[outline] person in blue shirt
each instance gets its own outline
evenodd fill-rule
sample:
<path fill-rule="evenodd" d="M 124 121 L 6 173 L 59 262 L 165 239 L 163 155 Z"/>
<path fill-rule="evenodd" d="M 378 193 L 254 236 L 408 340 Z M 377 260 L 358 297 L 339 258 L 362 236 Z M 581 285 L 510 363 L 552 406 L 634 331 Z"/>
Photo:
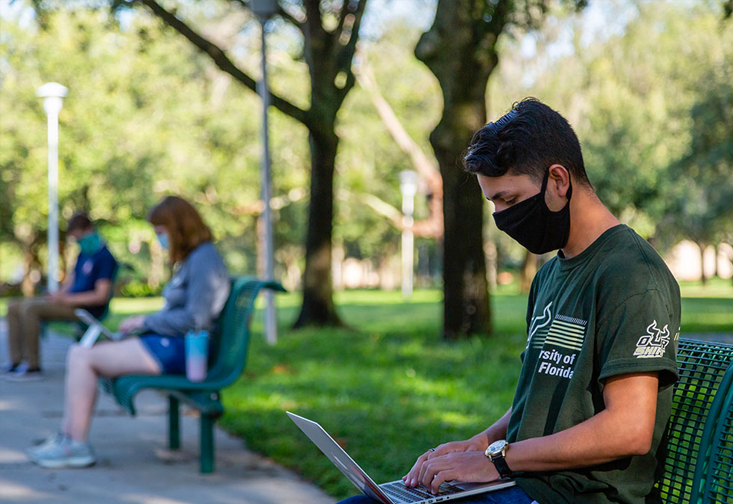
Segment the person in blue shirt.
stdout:
<path fill-rule="evenodd" d="M 10 301 L 8 305 L 8 339 L 11 361 L 3 371 L 3 378 L 13 381 L 22 381 L 42 378 L 39 360 L 39 335 L 41 321 L 74 321 L 78 320 L 74 313 L 76 308 L 84 308 L 98 318 L 105 313 L 112 294 L 112 285 L 117 269 L 117 262 L 101 238 L 87 214 L 79 212 L 68 221 L 67 237 L 79 244 L 81 250 L 78 256 L 74 269 L 58 292 L 50 293 L 45 296 Z"/>
<path fill-rule="evenodd" d="M 42 444 L 27 451 L 31 461 L 44 468 L 85 467 L 96 463 L 96 457 L 88 440 L 98 392 L 97 379 L 101 376 L 109 378 L 132 374 L 140 375 L 185 374 L 185 335 L 188 331 L 199 330 L 211 331 L 229 296 L 230 280 L 224 263 L 212 241 L 212 233 L 195 208 L 181 197 L 167 196 L 149 212 L 148 219 L 162 247 L 168 251 L 173 273 L 163 292 L 166 303 L 162 310 L 148 315 L 128 317 L 120 323 L 118 331 L 129 336 L 121 340 L 100 342 L 89 348 L 76 344 L 71 347 L 67 356 L 67 372 L 65 384 L 65 408 L 60 432 L 50 437 Z"/>

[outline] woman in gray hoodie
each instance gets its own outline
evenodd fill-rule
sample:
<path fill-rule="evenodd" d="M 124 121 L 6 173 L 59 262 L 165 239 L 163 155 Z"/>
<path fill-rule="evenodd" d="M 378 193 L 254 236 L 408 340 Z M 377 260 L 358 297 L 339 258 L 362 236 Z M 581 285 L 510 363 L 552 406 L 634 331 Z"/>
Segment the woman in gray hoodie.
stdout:
<path fill-rule="evenodd" d="M 113 342 L 101 342 L 90 348 L 73 345 L 68 353 L 65 389 L 65 408 L 61 431 L 38 446 L 28 450 L 29 458 L 38 465 L 49 468 L 83 467 L 95 464 L 96 458 L 88 440 L 92 417 L 97 397 L 97 378 L 135 374 L 140 375 L 185 374 L 185 333 L 195 330 L 212 330 L 216 319 L 223 308 L 230 291 L 230 282 L 222 259 L 212 243 L 212 234 L 195 208 L 182 198 L 170 196 L 165 198 L 148 213 L 148 220 L 152 225 L 162 247 L 168 250 L 174 274 L 162 293 L 167 303 L 162 310 L 151 315 L 129 317 L 121 322 L 118 332 L 141 335 Z"/>

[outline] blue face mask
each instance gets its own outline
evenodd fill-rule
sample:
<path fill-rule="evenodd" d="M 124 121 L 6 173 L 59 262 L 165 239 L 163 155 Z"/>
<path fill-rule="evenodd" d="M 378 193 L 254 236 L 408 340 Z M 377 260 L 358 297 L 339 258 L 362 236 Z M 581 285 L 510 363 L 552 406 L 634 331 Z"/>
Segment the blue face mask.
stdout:
<path fill-rule="evenodd" d="M 159 242 L 159 243 L 164 250 L 168 250 L 169 248 L 169 237 L 167 233 L 164 233 L 156 235 Z"/>
<path fill-rule="evenodd" d="M 83 237 L 78 240 L 78 243 L 81 249 L 81 252 L 87 255 L 91 255 L 99 251 L 102 246 L 102 241 L 100 237 L 96 232 L 92 232 L 92 233 Z"/>

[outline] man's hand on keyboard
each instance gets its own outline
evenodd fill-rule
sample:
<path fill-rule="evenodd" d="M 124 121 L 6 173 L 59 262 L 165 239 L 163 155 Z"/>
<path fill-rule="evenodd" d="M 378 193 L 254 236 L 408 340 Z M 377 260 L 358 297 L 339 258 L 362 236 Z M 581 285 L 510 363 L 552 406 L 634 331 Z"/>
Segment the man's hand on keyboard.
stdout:
<path fill-rule="evenodd" d="M 437 494 L 439 486 L 444 482 L 453 480 L 461 482 L 490 482 L 498 479 L 499 475 L 493 463 L 486 457 L 482 451 L 474 451 L 470 452 L 456 452 L 436 457 L 432 457 L 424 462 L 421 466 L 418 482 L 430 490 L 433 494 Z"/>
<path fill-rule="evenodd" d="M 411 487 L 417 486 L 420 482 L 420 475 L 424 464 L 431 459 L 449 454 L 449 453 L 479 451 L 484 451 L 488 445 L 486 436 L 482 434 L 467 440 L 461 441 L 455 441 L 442 444 L 433 449 L 428 450 L 418 458 L 409 472 L 402 479 L 406 486 Z"/>

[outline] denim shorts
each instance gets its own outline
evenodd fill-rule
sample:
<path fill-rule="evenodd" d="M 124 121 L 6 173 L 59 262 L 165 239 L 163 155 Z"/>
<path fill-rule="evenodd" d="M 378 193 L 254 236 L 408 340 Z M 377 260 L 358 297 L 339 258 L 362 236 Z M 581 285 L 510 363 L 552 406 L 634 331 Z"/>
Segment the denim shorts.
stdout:
<path fill-rule="evenodd" d="M 185 374 L 186 370 L 185 363 L 185 340 L 183 336 L 166 336 L 150 333 L 139 336 L 140 340 L 144 345 L 152 356 L 159 364 L 163 374 Z"/>

